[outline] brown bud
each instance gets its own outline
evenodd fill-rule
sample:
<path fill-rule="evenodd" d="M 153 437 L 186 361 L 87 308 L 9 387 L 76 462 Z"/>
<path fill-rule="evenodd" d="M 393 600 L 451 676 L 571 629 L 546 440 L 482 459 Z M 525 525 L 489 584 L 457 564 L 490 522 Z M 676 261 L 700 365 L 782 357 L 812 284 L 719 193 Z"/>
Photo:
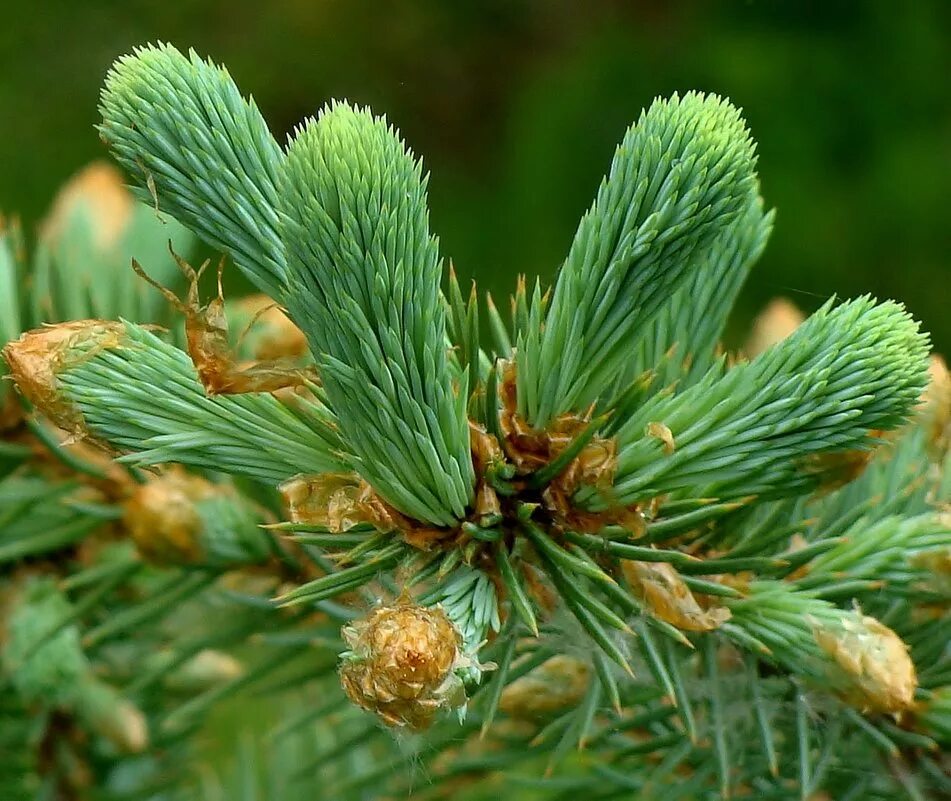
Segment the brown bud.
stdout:
<path fill-rule="evenodd" d="M 523 719 L 543 718 L 577 705 L 587 692 L 590 681 L 590 668 L 587 663 L 569 655 L 556 655 L 529 673 L 506 686 L 502 693 L 499 708 L 511 716 Z"/>
<path fill-rule="evenodd" d="M 214 485 L 202 478 L 188 474 L 180 470 L 173 470 L 137 485 L 125 506 L 123 522 L 143 558 L 157 564 L 187 564 L 200 561 L 203 556 L 199 540 L 203 524 L 196 508 L 196 502 L 214 496 Z"/>
<path fill-rule="evenodd" d="M 351 649 L 343 658 L 340 670 L 341 683 L 348 697 L 361 708 L 374 712 L 387 724 L 420 730 L 428 727 L 440 709 L 461 706 L 465 701 L 463 686 L 454 671 L 468 663 L 460 652 L 461 638 L 455 627 L 441 608 L 431 608 L 400 601 L 394 606 L 380 606 L 363 619 L 343 629 L 343 635 Z"/>
<path fill-rule="evenodd" d="M 836 623 L 823 623 L 815 629 L 814 636 L 821 649 L 832 661 L 827 670 L 832 685 L 843 700 L 861 710 L 895 713 L 911 709 L 917 682 L 915 667 L 909 656 L 907 647 L 897 634 L 874 618 L 855 612 L 846 614 Z"/>
<path fill-rule="evenodd" d="M 3 354 L 18 389 L 33 405 L 53 423 L 77 437 L 87 434 L 81 411 L 59 391 L 57 376 L 59 372 L 98 350 L 118 347 L 125 332 L 123 323 L 95 320 L 81 320 L 43 327 L 28 332 L 3 347 Z"/>
<path fill-rule="evenodd" d="M 124 184 L 122 174 L 108 163 L 94 162 L 72 177 L 57 194 L 49 214 L 41 228 L 41 236 L 46 242 L 55 246 L 79 214 L 85 214 L 94 246 L 104 252 L 115 247 L 131 216 L 134 206 L 133 199 Z"/>
<path fill-rule="evenodd" d="M 944 359 L 938 355 L 932 355 L 929 370 L 929 383 L 924 392 L 922 399 L 925 412 L 928 421 L 929 439 L 933 447 L 941 454 L 951 450 L 951 374 Z"/>

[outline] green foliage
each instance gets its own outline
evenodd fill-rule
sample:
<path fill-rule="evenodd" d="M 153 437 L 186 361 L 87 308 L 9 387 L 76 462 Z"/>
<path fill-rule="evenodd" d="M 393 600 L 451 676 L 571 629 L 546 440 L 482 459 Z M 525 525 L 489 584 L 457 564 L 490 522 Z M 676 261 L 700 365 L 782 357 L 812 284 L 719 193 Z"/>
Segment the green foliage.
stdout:
<path fill-rule="evenodd" d="M 13 226 L 0 219 L 0 283 L 0 292 L 4 305 L 0 313 L 1 333 L 5 342 L 16 337 L 21 332 L 20 323 L 19 295 L 17 287 L 22 269 L 19 261 L 21 245 L 19 227 Z"/>
<path fill-rule="evenodd" d="M 262 520 L 253 507 L 239 496 L 218 495 L 196 502 L 196 512 L 201 521 L 200 549 L 206 562 L 212 566 L 228 567 L 245 564 L 254 564 L 264 562 L 271 552 L 271 541 L 260 527 Z"/>
<path fill-rule="evenodd" d="M 788 339 L 751 361 L 724 372 L 715 368 L 693 387 L 674 395 L 660 394 L 631 413 L 618 427 L 618 466 L 611 494 L 601 497 L 595 488 L 581 490 L 581 502 L 600 510 L 613 503 L 628 504 L 671 492 L 700 497 L 735 498 L 756 493 L 764 496 L 786 495 L 813 489 L 821 482 L 834 480 L 844 467 L 832 453 L 870 447 L 869 430 L 896 428 L 906 418 L 927 381 L 924 369 L 928 340 L 901 307 L 893 303 L 879 304 L 865 298 L 834 307 L 828 303 Z M 644 434 L 649 424 L 656 421 L 667 427 L 673 435 L 676 449 L 666 458 L 658 458 L 665 443 Z"/>
<path fill-rule="evenodd" d="M 124 461 L 141 465 L 175 462 L 249 477 L 275 485 L 301 472 L 319 472 L 346 469 L 337 451 L 339 441 L 330 414 L 319 401 L 301 401 L 299 408 L 283 404 L 270 394 L 207 397 L 186 354 L 140 326 L 124 324 L 125 336 L 109 348 L 110 334 L 103 331 L 103 342 L 87 341 L 79 352 L 71 352 L 57 377 L 65 397 L 79 408 L 86 425 L 97 435 L 132 453 Z"/>
<path fill-rule="evenodd" d="M 739 218 L 705 253 L 706 263 L 692 271 L 685 286 L 668 297 L 633 354 L 629 354 L 616 385 L 619 393 L 627 389 L 635 379 L 653 370 L 652 387 L 660 389 L 676 382 L 681 390 L 702 378 L 713 366 L 730 311 L 753 266 L 762 254 L 772 231 L 775 213 L 764 211 L 762 199 L 755 193 Z"/>
<path fill-rule="evenodd" d="M 90 668 L 80 646 L 78 630 L 73 626 L 62 626 L 61 622 L 73 614 L 68 600 L 59 592 L 51 578 L 38 578 L 26 582 L 5 610 L 5 642 L 2 654 L 4 669 L 11 679 L 18 693 L 27 702 L 69 706 L 75 701 L 78 685 L 86 676 Z"/>

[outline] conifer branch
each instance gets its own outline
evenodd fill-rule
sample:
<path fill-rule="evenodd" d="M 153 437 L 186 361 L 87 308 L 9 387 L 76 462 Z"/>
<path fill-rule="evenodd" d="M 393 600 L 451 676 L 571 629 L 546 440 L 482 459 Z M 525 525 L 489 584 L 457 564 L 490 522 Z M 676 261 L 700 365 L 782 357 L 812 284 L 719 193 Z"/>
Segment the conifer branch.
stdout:
<path fill-rule="evenodd" d="M 555 287 L 543 334 L 536 345 L 528 338 L 519 350 L 519 394 L 529 396 L 524 416 L 534 427 L 544 428 L 553 417 L 565 412 L 583 410 L 606 390 L 638 338 L 669 298 L 703 265 L 704 250 L 732 225 L 754 189 L 754 147 L 738 110 L 717 96 L 691 93 L 654 103 L 627 132 L 600 187 L 595 203 L 582 219 Z"/>
<path fill-rule="evenodd" d="M 332 417 L 319 401 L 296 400 L 293 405 L 283 403 L 272 395 L 207 396 L 187 355 L 143 328 L 128 323 L 112 326 L 91 321 L 80 337 L 68 338 L 40 356 L 58 367 L 45 393 L 35 394 L 30 399 L 56 422 L 82 434 L 86 431 L 120 451 L 130 452 L 121 460 L 138 466 L 174 462 L 249 477 L 275 485 L 301 472 L 322 473 L 347 469 Z M 17 345 L 26 353 L 32 350 L 29 335 L 4 351 L 9 363 L 17 363 Z M 47 331 L 41 330 L 32 336 L 42 339 Z"/>
<path fill-rule="evenodd" d="M 111 70 L 103 96 L 103 133 L 140 183 L 140 194 L 228 252 L 300 325 L 258 316 L 271 302 L 257 296 L 234 310 L 257 327 L 236 349 L 242 358 L 281 356 L 317 362 L 321 386 L 297 369 L 291 396 L 278 364 L 232 365 L 222 300 L 171 304 L 186 316 L 187 354 L 145 327 L 102 317 L 170 319 L 169 309 L 125 268 L 134 255 L 163 286 L 176 272 L 165 246 L 188 247 L 190 234 L 114 193 L 116 215 L 85 189 L 68 188 L 41 229 L 38 253 L 27 261 L 15 225 L 0 226 L 0 323 L 10 340 L 3 351 L 29 411 L 6 394 L 0 430 L 0 792 L 38 787 L 68 797 L 125 787 L 129 797 L 251 798 L 262 788 L 286 801 L 309 799 L 315 785 L 341 801 L 400 795 L 435 801 L 517 785 L 540 799 L 658 797 L 691 801 L 748 792 L 765 799 L 944 797 L 951 730 L 948 555 L 951 551 L 951 377 L 936 359 L 924 394 L 927 339 L 899 305 L 862 299 L 823 308 L 783 341 L 745 363 L 717 354 L 726 315 L 773 225 L 758 195 L 752 144 L 737 110 L 717 97 L 692 94 L 656 103 L 626 135 L 551 293 L 520 278 L 508 326 L 490 300 L 484 310 L 492 337 L 481 342 L 477 291 L 466 298 L 453 274 L 442 298 L 438 247 L 429 229 L 423 168 L 385 120 L 338 102 L 304 125 L 283 154 L 221 68 L 160 45 L 141 49 Z M 194 782 L 195 740 L 213 706 L 268 698 L 234 765 L 203 764 Z M 77 438 L 108 444 L 127 464 L 172 465 L 153 471 L 120 468 Z M 228 384 L 202 383 L 208 370 L 249 379 Z M 394 739 L 376 723 L 422 733 Z"/>
<path fill-rule="evenodd" d="M 236 264 L 261 291 L 279 300 L 284 281 L 285 265 L 277 212 L 278 176 L 283 156 L 254 103 L 243 98 L 226 70 L 200 58 L 193 50 L 187 57 L 168 44 L 142 46 L 116 62 L 107 76 L 101 98 L 102 124 L 99 131 L 125 169 L 134 177 L 136 197 L 175 217 L 211 245 L 229 254 Z"/>
<path fill-rule="evenodd" d="M 452 371 L 445 351 L 446 309 L 439 290 L 440 266 L 436 239 L 429 232 L 426 186 L 421 164 L 405 147 L 393 128 L 367 111 L 336 103 L 303 126 L 289 145 L 280 200 L 283 237 L 288 253 L 286 304 L 309 338 L 329 401 L 338 412 L 340 428 L 354 456 L 354 467 L 385 498 L 406 515 L 437 525 L 449 525 L 463 517 L 473 495 L 474 480 L 466 415 L 467 381 Z"/>
<path fill-rule="evenodd" d="M 669 298 L 638 343 L 617 384 L 619 392 L 639 376 L 654 370 L 654 386 L 659 389 L 676 382 L 680 391 L 703 376 L 714 364 L 717 348 L 730 311 L 748 274 L 764 250 L 773 226 L 775 213 L 764 211 L 762 198 L 754 191 L 735 222 L 709 248 L 702 263 L 690 274 L 684 287 Z"/>
<path fill-rule="evenodd" d="M 830 301 L 792 336 L 753 360 L 721 375 L 716 371 L 680 394 L 655 396 L 628 418 L 618 432 L 618 467 L 610 495 L 589 487 L 579 491 L 578 501 L 591 509 L 603 509 L 614 503 L 627 504 L 675 491 L 687 496 L 727 498 L 754 493 L 766 496 L 780 496 L 806 492 L 823 482 L 839 480 L 848 462 L 836 458 L 836 453 L 869 448 L 874 441 L 869 431 L 894 429 L 908 418 L 924 386 L 928 339 L 899 305 L 862 298 L 833 308 Z M 662 443 L 644 433 L 651 421 L 660 421 L 671 431 L 676 444 L 673 452 L 664 456 Z"/>

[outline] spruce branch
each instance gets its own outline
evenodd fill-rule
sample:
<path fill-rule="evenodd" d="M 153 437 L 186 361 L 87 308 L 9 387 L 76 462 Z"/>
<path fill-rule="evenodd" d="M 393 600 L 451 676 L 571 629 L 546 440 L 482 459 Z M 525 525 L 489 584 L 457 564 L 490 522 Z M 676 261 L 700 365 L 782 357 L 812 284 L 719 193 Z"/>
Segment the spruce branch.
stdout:
<path fill-rule="evenodd" d="M 680 391 L 703 377 L 714 364 L 717 348 L 730 311 L 751 269 L 764 250 L 772 230 L 775 213 L 765 211 L 757 191 L 753 191 L 736 221 L 706 251 L 703 262 L 692 271 L 683 287 L 669 298 L 639 341 L 617 384 L 619 394 L 641 375 L 654 371 L 653 386 L 659 390 L 676 382 Z"/>
<path fill-rule="evenodd" d="M 845 700 L 859 709 L 895 713 L 912 709 L 917 685 L 916 671 L 906 645 L 895 632 L 874 618 L 864 615 L 858 610 L 844 610 L 805 591 L 798 590 L 783 582 L 761 581 L 751 585 L 746 598 L 726 602 L 732 613 L 730 624 L 722 629 L 729 635 L 744 634 L 763 645 L 763 657 L 781 664 L 788 670 L 820 686 L 825 683 Z M 742 635 L 736 642 L 746 648 L 748 642 Z"/>
<path fill-rule="evenodd" d="M 288 256 L 286 302 L 291 315 L 308 336 L 330 404 L 337 410 L 341 431 L 354 456 L 354 466 L 387 501 L 416 520 L 447 526 L 462 518 L 473 496 L 474 477 L 469 447 L 466 380 L 452 371 L 445 351 L 446 311 L 439 289 L 440 266 L 436 239 L 429 232 L 426 186 L 421 164 L 405 147 L 394 129 L 368 112 L 338 102 L 304 125 L 289 145 L 281 186 L 282 234 Z"/>
<path fill-rule="evenodd" d="M 222 302 L 176 304 L 209 348 L 181 352 L 146 327 L 91 318 L 163 311 L 115 267 L 135 254 L 164 285 L 152 228 L 124 255 L 95 247 L 110 227 L 86 201 L 42 234 L 43 299 L 20 287 L 24 265 L 12 226 L 0 252 L 0 308 L 10 310 L 10 337 L 40 323 L 40 310 L 89 318 L 31 332 L 5 349 L 22 393 L 69 433 L 107 442 L 134 463 L 180 462 L 220 474 L 204 478 L 179 468 L 121 471 L 81 443 L 65 448 L 47 423 L 13 415 L 1 449 L 0 603 L 16 603 L 33 581 L 64 600 L 48 615 L 40 597 L 18 606 L 15 632 L 0 625 L 0 782 L 10 774 L 6 742 L 15 743 L 27 775 L 68 786 L 78 764 L 104 788 L 127 787 L 129 797 L 252 797 L 258 769 L 273 797 L 306 798 L 318 777 L 327 796 L 345 800 L 412 794 L 424 801 L 496 794 L 499 777 L 543 798 L 659 796 L 686 801 L 748 792 L 765 799 L 921 797 L 941 792 L 949 727 L 948 438 L 951 396 L 938 368 L 923 399 L 926 339 L 898 305 L 862 299 L 823 309 L 788 338 L 745 364 L 717 355 L 722 324 L 771 227 L 753 173 L 752 146 L 737 112 L 717 98 L 694 95 L 656 104 L 626 136 L 592 211 L 585 217 L 554 294 L 518 281 L 510 328 L 488 302 L 489 340 L 480 343 L 478 299 L 450 276 L 448 298 L 439 295 L 440 259 L 429 230 L 422 168 L 385 121 L 341 103 L 330 106 L 260 170 L 245 138 L 264 127 L 221 70 L 162 46 L 139 52 L 116 67 L 104 96 L 125 114 L 160 121 L 150 132 L 114 125 L 127 147 L 154 151 L 153 170 L 136 165 L 146 191 L 190 214 L 200 204 L 205 239 L 250 257 L 251 270 L 305 330 L 271 319 L 235 349 L 257 359 L 275 334 L 296 360 L 311 346 L 324 386 L 301 380 L 298 394 L 208 396 L 194 369 L 228 351 Z M 249 697 L 266 696 L 269 721 L 254 720 L 262 747 L 241 741 L 238 769 L 203 764 L 197 787 L 188 774 L 201 721 L 215 705 Z M 145 714 L 152 745 L 136 764 L 117 755 L 135 742 L 126 706 L 125 738 L 114 736 L 128 700 Z M 68 261 L 70 249 L 102 262 L 101 282 Z M 365 713 L 426 733 L 394 739 Z M 42 745 L 23 733 L 37 707 L 44 712 Z M 271 301 L 259 298 L 237 313 L 252 321 Z M 145 206 L 142 225 L 166 226 Z M 71 672 L 66 644 L 85 661 Z"/>
<path fill-rule="evenodd" d="M 207 396 L 187 355 L 144 328 L 131 324 L 88 321 L 35 331 L 6 346 L 3 352 L 22 390 L 35 405 L 56 423 L 80 436 L 88 433 L 121 451 L 131 452 L 121 460 L 138 466 L 175 462 L 237 475 L 243 475 L 275 485 L 301 472 L 322 473 L 347 469 L 331 415 L 319 401 L 300 398 L 286 405 L 272 395 Z"/>
<path fill-rule="evenodd" d="M 669 298 L 702 266 L 706 249 L 735 222 L 755 186 L 754 147 L 739 111 L 716 95 L 689 94 L 656 101 L 625 134 L 593 205 L 582 219 L 556 285 L 542 336 L 535 344 L 527 335 L 518 348 L 520 411 L 533 427 L 543 428 L 560 413 L 583 410 L 603 393 L 643 331 Z"/>
<path fill-rule="evenodd" d="M 912 516 L 890 515 L 874 521 L 867 519 L 859 520 L 844 533 L 840 541 L 808 561 L 808 575 L 798 581 L 799 586 L 815 589 L 824 587 L 834 593 L 843 581 L 868 581 L 873 592 L 887 583 L 892 592 L 901 588 L 909 594 L 920 590 L 927 600 L 928 594 L 928 565 L 938 563 L 945 554 L 951 552 L 951 521 L 938 513 L 933 512 Z"/>
<path fill-rule="evenodd" d="M 588 486 L 579 491 L 577 501 L 594 510 L 605 509 L 613 503 L 629 504 L 674 491 L 686 496 L 728 498 L 751 494 L 779 496 L 806 492 L 824 482 L 839 480 L 848 463 L 835 455 L 872 446 L 872 430 L 893 430 L 910 415 L 926 382 L 927 339 L 899 304 L 862 298 L 834 307 L 830 301 L 791 336 L 752 361 L 721 374 L 716 370 L 683 393 L 658 395 L 642 405 L 618 430 L 618 468 L 609 494 Z M 652 422 L 660 422 L 671 432 L 676 448 L 665 456 L 662 442 L 645 433 Z"/>
<path fill-rule="evenodd" d="M 117 61 L 107 75 L 101 98 L 102 123 L 99 131 L 123 167 L 136 179 L 135 195 L 179 220 L 212 246 L 225 252 L 259 289 L 274 298 L 280 298 L 284 281 L 285 263 L 277 216 L 278 178 L 283 155 L 254 103 L 243 98 L 226 70 L 200 58 L 192 50 L 187 57 L 169 44 L 143 46 Z"/>

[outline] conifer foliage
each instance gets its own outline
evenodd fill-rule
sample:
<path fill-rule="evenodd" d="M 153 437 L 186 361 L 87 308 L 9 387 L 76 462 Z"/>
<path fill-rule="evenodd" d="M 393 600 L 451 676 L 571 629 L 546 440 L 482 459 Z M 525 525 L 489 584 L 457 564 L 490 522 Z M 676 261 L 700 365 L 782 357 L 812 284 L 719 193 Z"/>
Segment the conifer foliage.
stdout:
<path fill-rule="evenodd" d="M 223 67 L 159 44 L 117 60 L 102 89 L 100 135 L 132 178 L 139 218 L 162 233 L 93 251 L 89 264 L 135 262 L 161 292 L 116 266 L 83 276 L 75 262 L 52 262 L 56 241 L 94 242 L 107 228 L 84 217 L 70 234 L 47 233 L 30 268 L 9 225 L 0 243 L 5 360 L 20 395 L 4 394 L 6 475 L 0 483 L 0 676 L 6 685 L 0 747 L 19 754 L 0 781 L 51 798 L 272 798 L 493 797 L 500 781 L 528 798 L 802 799 L 946 797 L 951 766 L 951 378 L 915 321 L 894 301 L 832 299 L 802 324 L 743 353 L 725 353 L 719 343 L 730 308 L 769 237 L 774 218 L 760 198 L 753 141 L 740 112 L 723 97 L 691 92 L 654 102 L 626 132 L 550 290 L 518 278 L 508 316 L 473 288 L 466 297 L 430 229 L 424 168 L 386 119 L 342 101 L 329 104 L 280 145 Z M 202 766 L 199 729 L 210 708 L 257 692 L 275 696 L 268 734 L 241 740 L 232 763 Z M 219 297 L 203 305 L 188 230 L 232 263 L 267 299 L 241 305 Z"/>

